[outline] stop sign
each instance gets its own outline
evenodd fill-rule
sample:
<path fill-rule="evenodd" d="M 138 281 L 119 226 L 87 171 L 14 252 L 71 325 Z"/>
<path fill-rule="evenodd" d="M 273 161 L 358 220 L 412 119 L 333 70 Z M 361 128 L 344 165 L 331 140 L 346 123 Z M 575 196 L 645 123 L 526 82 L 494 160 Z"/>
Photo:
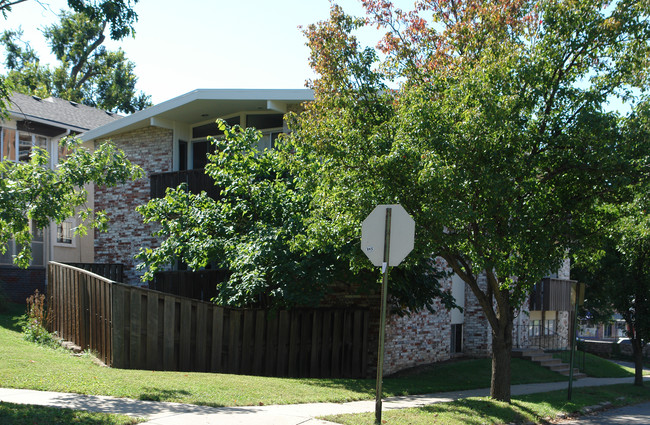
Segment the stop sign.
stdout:
<path fill-rule="evenodd" d="M 369 214 L 362 224 L 362 231 L 361 246 L 362 250 L 375 266 L 381 266 L 384 260 L 384 246 L 386 219 L 386 209 L 391 208 L 389 260 L 388 266 L 396 266 L 400 264 L 406 256 L 410 253 L 414 246 L 415 222 L 402 206 L 398 204 L 391 205 L 379 205 Z"/>

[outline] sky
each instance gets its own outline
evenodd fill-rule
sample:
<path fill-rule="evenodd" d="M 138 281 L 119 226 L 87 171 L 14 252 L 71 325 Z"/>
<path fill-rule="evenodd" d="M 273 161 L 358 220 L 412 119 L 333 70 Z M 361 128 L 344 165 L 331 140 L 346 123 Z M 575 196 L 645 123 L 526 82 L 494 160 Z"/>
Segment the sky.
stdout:
<path fill-rule="evenodd" d="M 127 38 L 118 42 L 109 41 L 104 44 L 111 50 L 123 49 L 128 59 L 135 63 L 135 72 L 138 78 L 137 89 L 151 96 L 152 103 L 157 104 L 199 88 L 258 88 L 269 89 L 304 88 L 306 80 L 315 77 L 308 64 L 309 50 L 305 44 L 306 40 L 299 27 L 328 19 L 330 0 L 141 0 L 134 6 L 139 18 L 134 26 L 136 33 L 134 38 Z M 51 55 L 40 30 L 43 26 L 58 22 L 57 14 L 62 9 L 67 9 L 67 0 L 28 0 L 15 6 L 4 21 L 2 29 L 16 29 L 20 26 L 24 32 L 23 40 L 28 41 L 40 56 L 42 62 L 54 64 L 56 60 Z M 362 16 L 364 12 L 359 0 L 336 0 L 349 15 Z M 379 31 L 366 30 L 358 36 L 363 45 L 374 46 L 380 37 Z M 608 109 L 626 113 L 630 108 L 612 97 Z M 399 8 L 411 10 L 414 0 L 392 0 Z M 5 56 L 0 47 L 0 58 Z M 0 62 L 0 73 L 5 71 Z"/>
<path fill-rule="evenodd" d="M 105 44 L 112 50 L 121 47 L 136 66 L 135 72 L 138 77 L 137 88 L 149 95 L 156 104 L 199 88 L 304 88 L 306 80 L 313 77 L 308 62 L 309 51 L 305 44 L 306 40 L 299 28 L 328 18 L 330 4 L 328 0 L 183 0 L 179 1 L 161 0 L 140 0 L 134 7 L 140 18 L 135 25 L 136 37 Z M 67 0 L 42 0 L 48 7 L 43 7 L 35 0 L 29 0 L 15 6 L 4 22 L 4 29 L 15 29 L 20 25 L 24 32 L 23 40 L 28 41 L 39 54 L 42 61 L 54 63 L 54 59 L 48 56 L 49 50 L 39 29 L 58 21 L 56 13 L 67 6 Z M 339 4 L 350 14 L 362 16 L 362 8 L 358 0 L 340 0 Z M 377 35 L 367 35 L 361 37 L 365 43 L 374 45 Z"/>

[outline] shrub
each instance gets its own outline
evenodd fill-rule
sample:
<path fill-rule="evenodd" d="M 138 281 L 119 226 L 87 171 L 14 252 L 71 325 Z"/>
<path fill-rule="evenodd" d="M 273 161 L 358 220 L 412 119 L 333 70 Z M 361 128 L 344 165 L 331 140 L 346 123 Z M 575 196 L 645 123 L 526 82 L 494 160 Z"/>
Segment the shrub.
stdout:
<path fill-rule="evenodd" d="M 26 299 L 27 305 L 27 313 L 22 318 L 20 323 L 22 328 L 23 336 L 25 340 L 47 346 L 53 347 L 58 345 L 55 334 L 50 333 L 47 329 L 48 321 L 48 317 L 45 300 L 45 295 L 36 290 L 35 293 Z"/>

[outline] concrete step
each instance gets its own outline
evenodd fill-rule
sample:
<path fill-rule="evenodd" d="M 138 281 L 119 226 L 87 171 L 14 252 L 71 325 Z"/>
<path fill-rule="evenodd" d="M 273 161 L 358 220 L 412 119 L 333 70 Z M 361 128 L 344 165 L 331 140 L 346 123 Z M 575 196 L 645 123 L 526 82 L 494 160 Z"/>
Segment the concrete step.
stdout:
<path fill-rule="evenodd" d="M 535 357 L 544 356 L 548 355 L 541 350 L 513 350 L 512 355 L 513 357 L 524 358 L 530 358 Z"/>
<path fill-rule="evenodd" d="M 570 367 L 559 359 L 555 358 L 551 355 L 539 349 L 521 349 L 512 351 L 512 356 L 532 361 L 555 372 L 566 376 L 570 376 Z M 587 376 L 583 373 L 579 372 L 578 368 L 574 368 L 574 373 L 573 375 L 574 379 L 579 379 Z"/>
<path fill-rule="evenodd" d="M 549 359 L 537 363 L 544 367 L 550 368 L 561 365 L 563 365 L 563 362 L 559 359 Z"/>

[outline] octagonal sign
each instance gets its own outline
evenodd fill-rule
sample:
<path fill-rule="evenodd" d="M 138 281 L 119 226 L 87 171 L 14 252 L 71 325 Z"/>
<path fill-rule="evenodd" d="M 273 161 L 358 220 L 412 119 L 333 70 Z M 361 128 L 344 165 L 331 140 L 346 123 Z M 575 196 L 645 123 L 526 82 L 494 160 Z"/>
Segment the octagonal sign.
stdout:
<path fill-rule="evenodd" d="M 389 207 L 391 211 L 389 261 L 387 266 L 395 266 L 399 265 L 414 247 L 415 222 L 402 206 L 398 204 L 391 205 L 379 205 L 369 214 L 362 224 L 362 231 L 361 246 L 362 250 L 375 266 L 381 266 L 384 259 L 384 246 L 386 219 L 386 211 Z"/>

